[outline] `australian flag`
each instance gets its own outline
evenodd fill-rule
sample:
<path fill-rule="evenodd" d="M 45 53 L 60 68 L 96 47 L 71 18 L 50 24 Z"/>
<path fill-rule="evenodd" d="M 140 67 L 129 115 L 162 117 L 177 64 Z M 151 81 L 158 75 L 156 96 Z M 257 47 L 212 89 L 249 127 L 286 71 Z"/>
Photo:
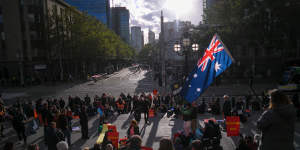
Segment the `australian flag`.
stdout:
<path fill-rule="evenodd" d="M 229 52 L 216 33 L 213 38 L 205 52 L 203 57 L 199 59 L 199 60 L 196 67 L 187 78 L 182 90 L 181 89 L 181 94 L 185 99 L 191 103 L 192 102 L 196 100 L 209 86 L 214 80 L 214 79 L 227 69 L 234 61 L 234 60 Z"/>

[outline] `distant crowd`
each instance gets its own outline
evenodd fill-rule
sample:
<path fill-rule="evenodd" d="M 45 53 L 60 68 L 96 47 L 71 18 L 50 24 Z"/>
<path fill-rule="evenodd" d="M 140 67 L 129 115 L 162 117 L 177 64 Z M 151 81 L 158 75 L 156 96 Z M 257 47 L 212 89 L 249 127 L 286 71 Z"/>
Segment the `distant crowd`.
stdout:
<path fill-rule="evenodd" d="M 4 132 L 4 123 L 9 120 L 18 136 L 19 142 L 23 144 L 29 150 L 37 150 L 40 145 L 34 144 L 27 144 L 27 135 L 35 134 L 40 127 L 43 127 L 44 133 L 44 142 L 49 150 L 64 150 L 71 149 L 72 121 L 79 119 L 81 134 L 83 140 L 89 139 L 88 124 L 89 118 L 95 116 L 99 117 L 99 127 L 109 122 L 111 116 L 129 113 L 134 116 L 127 131 L 127 140 L 118 149 L 131 150 L 147 149 L 141 146 L 142 140 L 140 134 L 139 124 L 143 115 L 145 125 L 149 125 L 149 117 L 154 117 L 161 113 L 166 114 L 167 117 L 172 117 L 184 120 L 183 130 L 179 131 L 170 137 L 161 140 L 159 150 L 185 150 L 222 149 L 220 144 L 222 137 L 221 130 L 226 131 L 225 123 L 219 123 L 214 120 L 210 120 L 202 127 L 198 125 L 197 115 L 208 112 L 217 115 L 223 114 L 225 119 L 228 116 L 239 116 L 241 122 L 246 122 L 252 111 L 264 110 L 264 112 L 257 122 L 257 126 L 261 134 L 254 137 L 241 135 L 237 150 L 255 150 L 260 147 L 264 150 L 289 149 L 293 149 L 294 131 L 297 114 L 299 118 L 299 101 L 297 93 L 289 99 L 282 91 L 277 90 L 270 92 L 269 97 L 265 94 L 261 96 L 262 100 L 254 100 L 250 96 L 233 98 L 227 95 L 221 98 L 214 98 L 210 99 L 204 98 L 200 99 L 200 102 L 188 103 L 182 100 L 181 96 L 169 94 L 167 95 L 152 94 L 126 95 L 122 93 L 116 98 L 110 95 L 104 93 L 100 96 L 96 95 L 92 98 L 87 95 L 82 99 L 78 96 L 72 97 L 70 95 L 66 101 L 62 98 L 56 99 L 39 99 L 35 102 L 27 101 L 17 101 L 13 106 L 5 106 L 0 94 L 0 134 L 1 138 L 5 138 Z M 116 149 L 109 140 L 106 133 L 102 144 L 95 144 L 94 147 L 84 149 L 97 150 L 105 150 Z M 4 148 L 6 150 L 12 150 L 16 143 L 7 142 Z"/>

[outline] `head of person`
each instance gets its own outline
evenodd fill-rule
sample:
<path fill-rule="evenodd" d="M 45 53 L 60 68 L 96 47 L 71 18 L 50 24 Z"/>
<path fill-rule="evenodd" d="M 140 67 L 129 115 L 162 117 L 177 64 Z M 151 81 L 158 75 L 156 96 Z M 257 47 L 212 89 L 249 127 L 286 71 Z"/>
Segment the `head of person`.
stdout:
<path fill-rule="evenodd" d="M 82 150 L 89 150 L 89 147 L 84 147 L 84 149 Z"/>
<path fill-rule="evenodd" d="M 228 95 L 224 95 L 223 97 L 225 101 L 229 99 L 229 96 Z"/>
<path fill-rule="evenodd" d="M 137 121 L 136 120 L 132 120 L 131 122 L 131 126 L 137 126 Z"/>
<path fill-rule="evenodd" d="M 101 148 L 100 149 L 100 144 L 96 144 L 98 143 L 94 144 L 93 150 L 100 150 Z"/>
<path fill-rule="evenodd" d="M 50 126 L 53 128 L 56 128 L 56 123 L 54 122 L 50 122 Z"/>
<path fill-rule="evenodd" d="M 291 102 L 288 98 L 282 91 L 276 89 L 271 91 L 270 92 L 270 96 L 271 96 L 269 108 L 272 109 L 280 107 L 286 105 L 291 104 Z"/>
<path fill-rule="evenodd" d="M 68 144 L 64 141 L 60 141 L 60 142 L 56 144 L 57 150 L 68 150 L 69 148 Z"/>
<path fill-rule="evenodd" d="M 196 140 L 192 141 L 191 148 L 192 146 L 192 150 L 203 150 L 203 146 L 200 140 Z"/>
<path fill-rule="evenodd" d="M 134 148 L 140 148 L 142 143 L 142 138 L 138 135 L 134 135 L 130 138 L 129 142 L 129 144 L 130 142 L 129 147 Z"/>
<path fill-rule="evenodd" d="M 111 144 L 107 144 L 105 148 L 105 150 L 113 150 L 113 145 Z"/>
<path fill-rule="evenodd" d="M 36 144 L 30 144 L 27 149 L 28 150 L 39 150 L 39 146 Z"/>
<path fill-rule="evenodd" d="M 160 141 L 159 149 L 157 150 L 174 150 L 173 142 L 169 139 L 168 138 L 164 138 L 161 140 Z"/>

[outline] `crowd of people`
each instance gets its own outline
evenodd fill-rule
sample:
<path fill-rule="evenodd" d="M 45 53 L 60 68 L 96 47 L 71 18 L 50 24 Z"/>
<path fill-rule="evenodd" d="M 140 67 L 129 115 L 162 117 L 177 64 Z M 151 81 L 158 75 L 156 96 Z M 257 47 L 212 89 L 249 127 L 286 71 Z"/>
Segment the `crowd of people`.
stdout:
<path fill-rule="evenodd" d="M 133 95 L 121 93 L 118 99 L 112 96 L 104 93 L 100 96 L 95 95 L 93 99 L 87 95 L 82 99 L 78 96 L 72 97 L 70 95 L 66 101 L 62 98 L 56 99 L 39 99 L 35 102 L 27 101 L 17 101 L 13 106 L 5 106 L 0 94 L 0 136 L 4 138 L 3 131 L 3 122 L 9 120 L 18 136 L 19 143 L 23 143 L 28 150 L 37 150 L 39 145 L 33 144 L 27 145 L 27 136 L 36 132 L 41 125 L 44 130 L 44 141 L 49 150 L 67 150 L 71 146 L 72 124 L 72 120 L 78 118 L 80 123 L 82 139 L 89 139 L 88 130 L 88 123 L 89 117 L 99 114 L 99 109 L 103 113 L 99 115 L 99 126 L 105 124 L 112 115 L 116 114 L 131 113 L 134 117 L 127 131 L 127 136 L 128 140 L 122 149 L 127 150 L 137 150 L 142 149 L 141 143 L 140 130 L 138 125 L 141 121 L 142 115 L 145 120 L 145 125 L 149 124 L 149 111 L 151 110 L 156 113 L 167 113 L 169 118 L 170 116 L 184 120 L 183 129 L 168 139 L 161 139 L 159 150 L 180 150 L 184 149 L 201 150 L 205 148 L 222 149 L 220 142 L 222 137 L 220 125 L 216 122 L 209 120 L 204 127 L 198 126 L 197 119 L 197 114 L 201 114 L 207 112 L 217 115 L 223 114 L 225 119 L 228 116 L 239 116 L 242 122 L 246 122 L 250 111 L 264 109 L 265 111 L 257 122 L 257 126 L 261 133 L 262 138 L 258 141 L 250 136 L 242 136 L 237 149 L 242 150 L 256 150 L 259 144 L 264 150 L 273 149 L 277 149 L 281 145 L 272 144 L 275 140 L 280 144 L 284 145 L 283 149 L 287 147 L 293 148 L 293 139 L 297 110 L 299 111 L 298 100 L 297 96 L 293 96 L 291 101 L 285 94 L 280 91 L 272 91 L 270 99 L 264 97 L 263 101 L 251 101 L 251 97 L 245 97 L 231 98 L 227 95 L 223 96 L 224 102 L 220 102 L 222 98 L 214 98 L 208 100 L 204 98 L 200 102 L 188 103 L 182 100 L 180 96 L 168 94 L 163 96 L 143 93 L 139 95 Z M 115 149 L 105 136 L 103 144 L 96 144 L 89 150 L 104 150 Z M 4 150 L 13 150 L 14 144 L 9 142 L 5 144 Z"/>

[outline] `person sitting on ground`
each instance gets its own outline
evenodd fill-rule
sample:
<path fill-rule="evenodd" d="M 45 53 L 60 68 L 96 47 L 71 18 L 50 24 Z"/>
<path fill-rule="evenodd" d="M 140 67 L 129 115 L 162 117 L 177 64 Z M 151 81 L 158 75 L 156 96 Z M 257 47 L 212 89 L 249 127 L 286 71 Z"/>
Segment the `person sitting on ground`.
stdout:
<path fill-rule="evenodd" d="M 271 96 L 269 108 L 268 107 L 260 117 L 257 122 L 257 128 L 262 131 L 262 139 L 260 143 L 260 149 L 265 150 L 291 150 L 295 149 L 294 146 L 294 137 L 295 129 L 296 115 L 296 111 L 293 105 L 286 95 L 282 91 L 278 90 L 272 90 L 270 93 Z"/>
<path fill-rule="evenodd" d="M 12 142 L 9 142 L 5 143 L 5 144 L 3 148 L 3 150 L 14 150 L 14 144 Z"/>
<path fill-rule="evenodd" d="M 129 138 L 134 135 L 140 135 L 139 130 L 139 126 L 138 128 L 137 121 L 136 120 L 132 120 L 131 123 L 131 124 L 127 131 L 127 137 Z"/>
<path fill-rule="evenodd" d="M 203 146 L 200 140 L 196 140 L 192 141 L 191 147 L 192 149 L 190 150 L 203 150 Z"/>
<path fill-rule="evenodd" d="M 169 139 L 165 138 L 164 138 L 161 140 L 160 141 L 159 149 L 157 150 L 174 150 L 173 142 Z"/>
<path fill-rule="evenodd" d="M 27 149 L 28 150 L 39 150 L 39 146 L 36 144 L 30 144 Z"/>
<path fill-rule="evenodd" d="M 60 141 L 60 142 L 56 144 L 57 150 L 68 150 L 69 148 L 68 143 L 64 141 Z"/>
<path fill-rule="evenodd" d="M 98 143 L 94 144 L 94 147 L 90 150 L 101 150 L 100 144 L 96 144 Z"/>
<path fill-rule="evenodd" d="M 177 137 L 176 139 L 175 137 L 174 148 L 176 150 L 180 150 L 184 149 L 182 142 L 180 138 L 181 137 Z"/>
<path fill-rule="evenodd" d="M 113 150 L 113 145 L 111 144 L 107 144 L 105 150 Z"/>
<path fill-rule="evenodd" d="M 141 150 L 142 139 L 141 138 L 139 135 L 134 135 L 130 138 L 129 143 L 129 144 L 126 150 Z"/>

